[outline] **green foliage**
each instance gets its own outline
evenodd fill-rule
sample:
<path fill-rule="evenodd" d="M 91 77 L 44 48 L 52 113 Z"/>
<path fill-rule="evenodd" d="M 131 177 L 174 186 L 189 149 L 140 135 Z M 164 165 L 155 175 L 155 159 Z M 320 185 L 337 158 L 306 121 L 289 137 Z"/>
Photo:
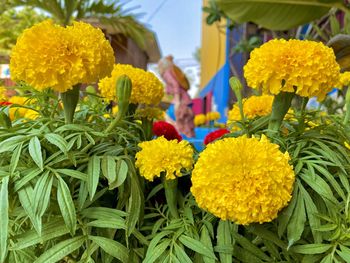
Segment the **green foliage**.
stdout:
<path fill-rule="evenodd" d="M 249 22 L 253 22 L 263 27 L 273 30 L 286 30 L 312 21 L 319 18 L 328 13 L 328 12 L 332 7 L 336 7 L 348 11 L 342 0 L 294 0 L 296 1 L 282 0 L 265 1 L 257 0 L 216 0 L 220 10 L 215 13 L 223 12 L 228 18 L 238 23 Z"/>
<path fill-rule="evenodd" d="M 15 44 L 18 37 L 23 31 L 24 29 L 28 28 L 37 23 L 45 19 L 45 16 L 39 14 L 31 8 L 24 8 L 19 10 L 13 9 L 8 9 L 0 14 L 0 56 L 8 56 L 10 53 L 10 51 Z"/>
<path fill-rule="evenodd" d="M 13 7 L 30 7 L 39 9 L 50 15 L 55 21 L 63 25 L 71 24 L 75 20 L 85 20 L 94 23 L 98 22 L 99 23 L 112 26 L 117 32 L 132 38 L 141 48 L 145 49 L 145 38 L 149 33 L 143 25 L 137 21 L 137 15 L 130 13 L 130 9 L 125 11 L 124 5 L 121 1 L 99 0 L 89 1 L 91 0 L 13 0 L 5 0 L 5 3 Z"/>

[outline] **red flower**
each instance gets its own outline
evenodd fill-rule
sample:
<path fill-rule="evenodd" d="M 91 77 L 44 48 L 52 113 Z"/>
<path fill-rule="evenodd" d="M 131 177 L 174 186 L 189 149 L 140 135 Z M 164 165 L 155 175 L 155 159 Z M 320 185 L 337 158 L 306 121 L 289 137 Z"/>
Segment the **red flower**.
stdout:
<path fill-rule="evenodd" d="M 176 139 L 180 142 L 182 139 L 182 137 L 181 136 L 173 125 L 164 121 L 158 121 L 153 123 L 153 131 L 154 135 L 159 136 L 157 137 L 163 136 L 168 140 L 172 140 Z"/>
<path fill-rule="evenodd" d="M 225 134 L 230 133 L 230 131 L 226 129 L 219 129 L 217 130 L 216 130 L 206 135 L 205 139 L 204 140 L 204 144 L 206 145 L 210 143 L 219 138 Z"/>
<path fill-rule="evenodd" d="M 8 106 L 13 104 L 11 102 L 3 101 L 5 102 L 0 102 L 0 106 Z"/>

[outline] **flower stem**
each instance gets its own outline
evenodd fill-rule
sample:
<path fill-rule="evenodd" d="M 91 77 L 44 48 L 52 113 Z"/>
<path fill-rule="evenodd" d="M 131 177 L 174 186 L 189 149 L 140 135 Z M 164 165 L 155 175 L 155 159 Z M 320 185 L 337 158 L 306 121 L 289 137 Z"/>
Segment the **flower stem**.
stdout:
<path fill-rule="evenodd" d="M 165 195 L 166 199 L 169 209 L 171 215 L 175 218 L 179 218 L 179 216 L 177 206 L 177 189 L 178 179 L 168 180 L 166 179 L 165 175 L 162 175 L 161 177 L 165 191 Z"/>
<path fill-rule="evenodd" d="M 268 127 L 268 131 L 267 133 L 268 137 L 272 137 L 278 133 L 283 120 L 291 105 L 292 100 L 294 96 L 294 93 L 286 92 L 280 92 L 279 94 L 275 96 L 272 107 L 272 113 L 271 113 Z"/>
<path fill-rule="evenodd" d="M 345 102 L 346 108 L 345 116 L 343 122 L 344 125 L 347 125 L 349 121 L 350 117 L 350 91 L 349 86 L 346 93 L 346 98 Z"/>
<path fill-rule="evenodd" d="M 61 93 L 61 97 L 63 104 L 64 109 L 65 119 L 66 124 L 70 124 L 73 123 L 73 119 L 76 107 L 78 103 L 79 99 L 79 97 L 80 85 L 77 85 L 73 87 L 74 88 L 63 93 Z"/>

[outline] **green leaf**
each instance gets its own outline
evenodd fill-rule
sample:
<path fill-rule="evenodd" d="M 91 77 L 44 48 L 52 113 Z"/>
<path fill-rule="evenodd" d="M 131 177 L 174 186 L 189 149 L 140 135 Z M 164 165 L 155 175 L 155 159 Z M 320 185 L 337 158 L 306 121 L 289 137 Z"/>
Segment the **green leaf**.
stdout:
<path fill-rule="evenodd" d="M 232 234 L 236 242 L 237 243 L 246 251 L 248 251 L 258 258 L 262 260 L 269 261 L 271 260 L 262 250 L 253 244 L 253 243 L 243 236 L 235 232 L 232 233 Z"/>
<path fill-rule="evenodd" d="M 48 224 L 43 225 L 41 235 L 40 235 L 34 230 L 30 230 L 16 237 L 17 242 L 11 247 L 11 250 L 22 250 L 28 247 L 51 240 L 69 233 L 69 231 L 62 220 L 63 219 L 55 219 L 57 220 L 52 220 L 47 223 Z"/>
<path fill-rule="evenodd" d="M 342 0 L 264 0 L 216 0 L 222 11 L 232 20 L 239 23 L 249 22 L 253 22 L 263 27 L 273 30 L 286 30 L 301 25 L 305 24 L 316 19 L 320 18 L 324 15 L 333 7 L 343 5 Z"/>
<path fill-rule="evenodd" d="M 19 190 L 18 193 L 19 199 L 22 206 L 29 217 L 34 227 L 38 234 L 42 233 L 41 232 L 41 219 L 36 216 L 33 202 L 34 200 L 34 195 L 32 187 L 28 185 Z"/>
<path fill-rule="evenodd" d="M 146 257 L 143 262 L 144 263 L 151 263 L 156 262 L 156 261 L 169 246 L 171 242 L 171 240 L 169 239 L 165 239 L 157 245 L 154 249 L 150 250 L 147 251 Z"/>
<path fill-rule="evenodd" d="M 212 251 L 199 241 L 185 235 L 181 235 L 179 238 L 179 240 L 183 245 L 196 252 L 207 257 L 214 259 L 216 259 L 215 255 L 214 255 L 213 251 Z"/>
<path fill-rule="evenodd" d="M 60 177 L 58 176 L 57 178 L 58 180 L 57 199 L 61 212 L 63 218 L 67 227 L 70 231 L 71 235 L 74 236 L 76 229 L 76 212 L 73 200 L 69 189 L 67 185 L 64 180 Z"/>
<path fill-rule="evenodd" d="M 22 153 L 22 150 L 23 142 L 21 143 L 19 143 L 17 147 L 15 149 L 12 155 L 10 163 L 10 174 L 13 175 L 17 167 L 20 157 Z"/>
<path fill-rule="evenodd" d="M 202 243 L 207 247 L 214 253 L 213 248 L 212 242 L 210 237 L 208 229 L 204 226 L 202 228 L 200 239 L 201 243 Z M 215 260 L 211 258 L 204 256 L 203 255 L 203 259 L 204 263 L 215 263 Z M 179 259 L 181 260 L 180 257 Z"/>
<path fill-rule="evenodd" d="M 29 182 L 36 177 L 42 172 L 39 168 L 35 167 L 35 168 L 30 171 L 29 171 L 25 173 L 21 174 L 21 179 L 16 182 L 15 183 L 14 191 L 17 192 L 19 190 Z"/>
<path fill-rule="evenodd" d="M 317 208 L 311 197 L 308 192 L 307 192 L 299 181 L 298 180 L 300 190 L 303 195 L 304 198 L 306 211 L 309 222 L 309 223 L 315 243 L 321 243 L 322 241 L 322 234 L 317 229 L 321 226 L 320 219 L 315 215 L 319 213 L 318 212 Z"/>
<path fill-rule="evenodd" d="M 103 250 L 110 255 L 116 258 L 122 262 L 128 263 L 128 249 L 120 243 L 111 239 L 105 238 L 106 237 L 93 236 L 89 236 L 89 239 L 93 241 L 95 243 Z"/>
<path fill-rule="evenodd" d="M 87 180 L 87 174 L 81 172 L 77 170 L 69 169 L 56 169 L 56 173 L 57 172 L 61 174 L 69 176 L 80 180 L 85 181 Z"/>
<path fill-rule="evenodd" d="M 8 212 L 9 208 L 8 191 L 8 189 L 9 177 L 6 177 L 1 180 L 0 197 L 0 250 L 0 262 L 4 262 L 6 257 L 7 251 L 8 230 L 9 220 L 9 216 Z"/>
<path fill-rule="evenodd" d="M 324 253 L 334 246 L 330 244 L 307 244 L 305 245 L 301 245 L 295 246 L 290 249 L 290 251 L 294 253 L 307 254 L 319 254 Z"/>
<path fill-rule="evenodd" d="M 298 198 L 298 188 L 296 183 L 293 191 L 292 198 L 290 202 L 287 207 L 282 210 L 277 219 L 278 221 L 278 230 L 277 232 L 279 237 L 281 238 L 285 231 L 291 218 L 297 202 L 296 202 Z"/>
<path fill-rule="evenodd" d="M 92 200 L 96 192 L 99 180 L 100 172 L 100 160 L 98 156 L 92 156 L 89 160 L 88 165 L 88 169 L 87 176 L 88 174 L 87 181 L 87 186 L 90 196 L 90 201 Z"/>
<path fill-rule="evenodd" d="M 126 225 L 124 220 L 119 219 L 115 218 L 116 219 L 109 219 L 90 221 L 92 222 L 87 223 L 87 226 L 102 228 L 106 228 L 121 229 L 126 229 Z"/>
<path fill-rule="evenodd" d="M 33 191 L 34 195 L 34 202 L 33 202 L 35 214 L 40 218 L 42 217 L 46 210 L 50 201 L 51 190 L 53 181 L 53 176 L 49 174 L 49 172 L 48 171 L 41 175 L 36 184 Z"/>
<path fill-rule="evenodd" d="M 43 170 L 43 159 L 41 149 L 41 145 L 39 140 L 38 137 L 34 136 L 35 137 L 32 137 L 29 143 L 29 153 L 31 157 L 38 167 L 42 170 Z"/>
<path fill-rule="evenodd" d="M 127 210 L 128 214 L 127 221 L 127 228 L 126 235 L 129 237 L 135 228 L 137 222 L 138 222 L 140 214 L 143 209 L 143 206 L 141 198 L 142 193 L 140 187 L 139 182 L 137 176 L 135 172 L 131 172 L 131 190 L 132 188 L 131 194 L 129 198 L 128 206 Z"/>
<path fill-rule="evenodd" d="M 100 207 L 90 207 L 90 208 L 83 209 L 81 213 L 84 217 L 92 219 L 102 219 L 100 220 L 119 218 L 124 217 L 128 214 L 123 211 L 112 208 Z"/>
<path fill-rule="evenodd" d="M 234 243 L 234 240 L 232 240 L 230 225 L 230 221 L 224 221 L 220 220 L 218 225 L 217 232 L 217 245 L 220 246 L 228 246 L 233 247 Z M 219 252 L 220 262 L 225 263 L 232 263 L 232 253 L 231 253 Z"/>
<path fill-rule="evenodd" d="M 114 157 L 110 156 L 105 156 L 102 158 L 101 165 L 103 175 L 107 178 L 109 186 L 110 185 L 117 179 L 116 167 L 116 163 Z M 112 189 L 111 187 L 110 189 Z"/>
<path fill-rule="evenodd" d="M 293 214 L 287 227 L 288 247 L 292 246 L 292 245 L 300 239 L 305 227 L 306 217 L 305 207 L 303 194 L 299 190 L 296 205 L 296 206 L 293 212 Z"/>
<path fill-rule="evenodd" d="M 179 260 L 182 263 L 192 263 L 192 261 L 186 253 L 183 248 L 182 248 L 176 243 L 174 243 L 174 248 L 176 256 Z M 209 261 L 205 261 L 203 262 L 207 262 Z M 215 260 L 214 261 L 215 263 Z"/>
<path fill-rule="evenodd" d="M 350 262 L 350 249 L 342 245 L 340 245 L 341 251 L 337 250 L 336 251 L 339 256 L 343 259 L 346 261 L 344 262 Z"/>
<path fill-rule="evenodd" d="M 330 201 L 335 204 L 339 203 L 338 202 L 334 196 L 332 191 L 327 183 L 319 176 L 312 178 L 313 177 L 309 175 L 304 173 L 300 173 L 299 176 L 301 178 L 316 192 L 322 197 L 326 200 Z"/>
<path fill-rule="evenodd" d="M 53 133 L 49 133 L 44 135 L 44 137 L 52 144 L 56 146 L 64 153 L 66 153 L 67 152 L 68 144 L 66 140 L 61 136 L 57 134 Z"/>
<path fill-rule="evenodd" d="M 79 236 L 69 239 L 65 240 L 55 245 L 49 249 L 44 252 L 34 263 L 40 263 L 57 262 L 61 260 L 66 256 L 72 253 L 76 250 L 80 248 L 83 244 L 85 242 L 86 238 L 85 236 Z"/>
<path fill-rule="evenodd" d="M 153 251 L 160 241 L 161 240 L 165 237 L 172 233 L 172 231 L 167 231 L 165 230 L 160 232 L 152 238 L 152 239 L 148 247 L 146 255 L 146 258 L 151 256 L 149 254 Z"/>
<path fill-rule="evenodd" d="M 8 151 L 13 151 L 17 146 L 19 144 L 27 140 L 28 138 L 28 136 L 23 135 L 19 135 L 17 136 L 11 137 L 5 140 L 0 143 L 0 153 L 2 153 Z"/>
<path fill-rule="evenodd" d="M 122 184 L 123 184 L 126 178 L 128 171 L 128 167 L 127 163 L 123 160 L 119 160 L 118 163 L 118 173 L 117 182 L 115 186 L 118 187 Z"/>

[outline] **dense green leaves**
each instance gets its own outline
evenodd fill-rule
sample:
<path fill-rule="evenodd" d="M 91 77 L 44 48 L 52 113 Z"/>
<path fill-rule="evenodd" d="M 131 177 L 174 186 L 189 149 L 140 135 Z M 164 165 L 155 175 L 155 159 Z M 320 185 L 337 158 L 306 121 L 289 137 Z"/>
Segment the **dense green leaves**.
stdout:
<path fill-rule="evenodd" d="M 337 0 L 290 0 L 215 0 L 220 8 L 229 18 L 238 23 L 249 22 L 253 22 L 263 27 L 273 30 L 286 30 L 304 24 L 321 17 L 327 13 L 332 7 L 343 7 L 343 0 Z"/>
<path fill-rule="evenodd" d="M 0 246 L 0 262 L 4 262 L 6 255 L 7 251 L 8 239 L 8 235 L 9 213 L 9 195 L 8 191 L 9 177 L 4 177 L 1 182 L 0 193 Z"/>

